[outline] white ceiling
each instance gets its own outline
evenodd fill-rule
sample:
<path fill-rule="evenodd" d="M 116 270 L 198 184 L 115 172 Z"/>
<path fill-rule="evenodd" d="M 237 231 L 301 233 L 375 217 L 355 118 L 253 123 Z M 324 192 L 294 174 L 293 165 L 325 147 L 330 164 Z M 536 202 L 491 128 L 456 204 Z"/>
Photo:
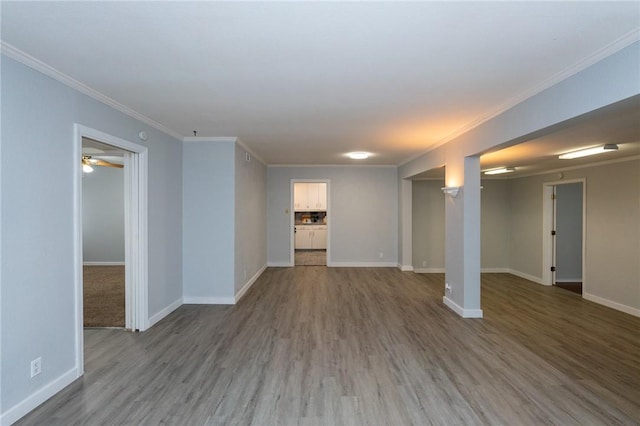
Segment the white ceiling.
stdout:
<path fill-rule="evenodd" d="M 375 154 L 366 164 L 399 164 L 425 151 L 589 64 L 589 60 L 637 39 L 640 17 L 639 2 L 241 2 L 2 2 L 1 40 L 181 135 L 235 136 L 269 164 L 353 164 L 343 153 L 360 149 Z"/>

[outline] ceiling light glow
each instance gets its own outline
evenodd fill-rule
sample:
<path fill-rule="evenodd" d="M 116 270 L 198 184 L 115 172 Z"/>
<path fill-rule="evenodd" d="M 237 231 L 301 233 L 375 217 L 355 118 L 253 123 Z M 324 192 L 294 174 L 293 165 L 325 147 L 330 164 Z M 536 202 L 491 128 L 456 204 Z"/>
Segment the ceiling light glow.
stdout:
<path fill-rule="evenodd" d="M 572 159 L 579 158 L 587 156 L 599 154 L 603 153 L 617 150 L 618 146 L 615 144 L 606 144 L 601 146 L 584 149 L 566 153 L 560 155 L 558 159 Z"/>
<path fill-rule="evenodd" d="M 94 169 L 88 164 L 83 164 L 82 167 L 83 172 L 86 173 L 90 173 L 94 171 Z"/>
<path fill-rule="evenodd" d="M 347 156 L 352 159 L 362 160 L 363 159 L 367 159 L 370 155 L 369 153 L 365 152 L 350 152 L 352 153 L 348 153 Z"/>
<path fill-rule="evenodd" d="M 516 172 L 514 167 L 503 167 L 496 169 L 488 170 L 483 173 L 486 175 L 493 175 Z"/>

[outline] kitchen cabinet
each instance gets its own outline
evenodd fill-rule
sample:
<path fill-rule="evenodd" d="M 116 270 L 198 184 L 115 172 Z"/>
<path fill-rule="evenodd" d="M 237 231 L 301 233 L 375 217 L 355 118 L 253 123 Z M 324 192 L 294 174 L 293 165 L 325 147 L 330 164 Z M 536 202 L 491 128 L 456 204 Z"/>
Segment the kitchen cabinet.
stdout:
<path fill-rule="evenodd" d="M 296 229 L 294 241 L 294 245 L 295 249 L 326 249 L 327 245 L 327 225 L 299 225 L 294 228 Z"/>
<path fill-rule="evenodd" d="M 294 183 L 294 211 L 325 211 L 327 208 L 327 183 Z"/>

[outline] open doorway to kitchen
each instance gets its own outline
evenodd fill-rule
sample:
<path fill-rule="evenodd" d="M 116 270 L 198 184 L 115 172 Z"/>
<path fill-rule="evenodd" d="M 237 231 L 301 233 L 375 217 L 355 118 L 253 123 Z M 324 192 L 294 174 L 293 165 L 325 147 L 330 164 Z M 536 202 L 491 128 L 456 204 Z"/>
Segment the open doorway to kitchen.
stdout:
<path fill-rule="evenodd" d="M 291 225 L 292 233 L 292 249 L 291 257 L 293 266 L 327 266 L 329 257 L 329 180 L 292 180 L 291 184 L 292 204 L 292 221 Z"/>

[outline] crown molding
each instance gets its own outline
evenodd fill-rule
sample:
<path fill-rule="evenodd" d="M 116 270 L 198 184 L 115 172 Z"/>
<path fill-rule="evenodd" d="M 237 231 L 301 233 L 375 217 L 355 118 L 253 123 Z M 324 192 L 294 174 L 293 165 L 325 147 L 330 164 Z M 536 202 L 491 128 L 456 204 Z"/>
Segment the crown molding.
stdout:
<path fill-rule="evenodd" d="M 5 55 L 71 88 L 115 109 L 132 118 L 148 125 L 181 141 L 184 136 L 176 132 L 144 115 L 143 115 L 86 85 L 13 46 L 1 40 L 0 41 L 0 52 Z"/>
<path fill-rule="evenodd" d="M 634 156 L 625 157 L 616 159 L 608 160 L 573 166 L 559 168 L 547 170 L 543 170 L 536 172 L 528 173 L 524 173 L 520 175 L 505 177 L 502 179 L 510 180 L 529 177 L 534 176 L 544 175 L 575 170 L 587 168 L 590 168 L 625 162 L 629 161 L 640 160 L 640 155 L 632 155 Z"/>
<path fill-rule="evenodd" d="M 254 158 L 264 165 L 266 166 L 267 164 L 264 160 L 246 145 L 238 138 L 237 137 L 236 143 L 240 146 Z"/>
<path fill-rule="evenodd" d="M 525 91 L 521 92 L 500 105 L 492 111 L 473 120 L 434 144 L 424 152 L 412 156 L 402 162 L 398 166 L 400 167 L 405 165 L 425 154 L 438 148 L 510 109 L 528 99 L 595 64 L 600 61 L 640 40 L 640 28 L 636 28 L 586 57 L 569 67 L 544 80 L 538 84 Z"/>
<path fill-rule="evenodd" d="M 268 164 L 268 168 L 389 168 L 396 169 L 399 167 L 395 165 L 375 164 L 366 165 L 368 164 L 302 164 Z"/>

